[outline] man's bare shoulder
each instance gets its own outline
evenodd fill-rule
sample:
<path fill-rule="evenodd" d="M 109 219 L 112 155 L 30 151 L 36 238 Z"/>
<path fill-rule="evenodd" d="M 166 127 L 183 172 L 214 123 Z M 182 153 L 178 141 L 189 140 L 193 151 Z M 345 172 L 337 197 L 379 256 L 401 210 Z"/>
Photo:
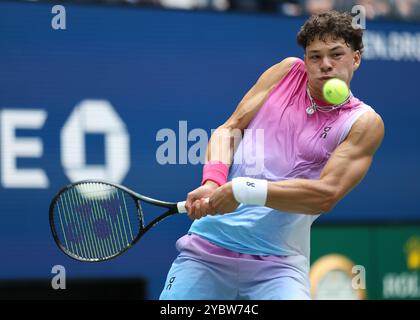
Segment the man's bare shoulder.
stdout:
<path fill-rule="evenodd" d="M 299 59 L 300 58 L 292 57 L 288 57 L 276 64 L 267 69 L 263 74 L 260 79 L 260 81 L 264 82 L 265 85 L 271 87 L 271 86 L 276 84 L 289 72 L 292 67 Z"/>
<path fill-rule="evenodd" d="M 384 124 L 383 120 L 379 114 L 373 111 L 367 111 L 355 122 L 352 128 L 349 133 L 349 138 L 352 139 L 353 143 L 358 145 L 365 149 L 369 150 L 374 153 L 381 143 L 383 139 L 385 131 Z"/>
<path fill-rule="evenodd" d="M 287 70 L 287 71 L 300 59 L 296 57 L 288 57 L 269 68 L 267 71 L 278 72 Z"/>

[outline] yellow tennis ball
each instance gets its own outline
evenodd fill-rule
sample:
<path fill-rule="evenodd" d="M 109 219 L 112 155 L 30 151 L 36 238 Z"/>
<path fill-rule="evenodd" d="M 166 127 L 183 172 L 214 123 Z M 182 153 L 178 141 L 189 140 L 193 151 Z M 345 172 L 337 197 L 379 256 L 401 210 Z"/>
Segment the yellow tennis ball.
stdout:
<path fill-rule="evenodd" d="M 337 78 L 333 78 L 326 81 L 323 86 L 323 95 L 326 101 L 332 104 L 338 104 L 342 103 L 346 100 L 349 95 L 349 89 L 347 85 L 344 81 Z"/>

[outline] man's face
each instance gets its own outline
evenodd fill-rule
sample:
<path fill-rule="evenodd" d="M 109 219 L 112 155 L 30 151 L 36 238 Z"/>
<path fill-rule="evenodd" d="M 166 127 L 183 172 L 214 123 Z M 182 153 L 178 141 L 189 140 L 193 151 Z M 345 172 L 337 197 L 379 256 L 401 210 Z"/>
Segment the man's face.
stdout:
<path fill-rule="evenodd" d="M 360 60 L 361 56 L 359 50 L 355 51 L 345 43 L 343 39 L 337 39 L 335 40 L 330 37 L 323 41 L 317 38 L 316 38 L 306 47 L 304 60 L 309 81 L 309 85 L 313 94 L 319 97 L 322 97 L 322 85 L 330 78 L 336 77 L 346 82 L 349 87 L 354 72 L 360 64 Z"/>

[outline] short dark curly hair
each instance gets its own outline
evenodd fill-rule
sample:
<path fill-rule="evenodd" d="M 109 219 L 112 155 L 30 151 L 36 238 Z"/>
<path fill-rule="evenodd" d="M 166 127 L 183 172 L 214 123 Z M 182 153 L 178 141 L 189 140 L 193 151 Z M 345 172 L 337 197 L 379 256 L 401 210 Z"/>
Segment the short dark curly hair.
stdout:
<path fill-rule="evenodd" d="M 343 39 L 347 45 L 351 47 L 354 50 L 359 50 L 361 53 L 364 47 L 362 42 L 363 32 L 362 28 L 354 28 L 352 24 L 353 17 L 348 12 L 340 12 L 332 10 L 324 13 L 312 15 L 304 24 L 301 28 L 297 36 L 297 42 L 304 49 L 316 38 L 325 41 L 328 37 L 332 36 L 333 39 Z"/>

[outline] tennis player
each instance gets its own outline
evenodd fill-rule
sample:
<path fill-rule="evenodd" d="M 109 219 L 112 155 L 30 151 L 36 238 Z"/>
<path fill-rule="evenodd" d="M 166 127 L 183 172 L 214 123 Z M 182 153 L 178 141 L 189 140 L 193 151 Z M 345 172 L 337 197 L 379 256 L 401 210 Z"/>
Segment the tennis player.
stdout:
<path fill-rule="evenodd" d="M 338 105 L 330 105 L 323 99 L 322 88 L 325 81 L 333 77 L 344 80 L 349 86 L 354 73 L 360 67 L 362 48 L 362 30 L 353 28 L 351 15 L 334 11 L 311 16 L 298 33 L 297 40 L 304 50 L 304 59 L 289 57 L 265 71 L 239 104 L 229 119 L 215 131 L 209 142 L 203 173 L 202 185 L 188 194 L 186 206 L 190 217 L 195 220 L 188 233 L 175 243 L 180 253 L 170 268 L 160 299 L 309 299 L 309 282 L 310 228 L 316 218 L 328 212 L 363 179 L 384 136 L 384 125 L 380 116 L 369 106 L 350 93 L 346 101 Z M 245 133 L 238 147 L 222 141 L 227 138 L 231 140 L 236 129 Z M 263 159 L 264 167 L 256 174 L 249 174 L 252 163 L 249 158 Z M 254 132 L 263 129 L 264 141 L 256 139 Z M 263 154 L 255 152 L 262 142 L 265 148 Z"/>

